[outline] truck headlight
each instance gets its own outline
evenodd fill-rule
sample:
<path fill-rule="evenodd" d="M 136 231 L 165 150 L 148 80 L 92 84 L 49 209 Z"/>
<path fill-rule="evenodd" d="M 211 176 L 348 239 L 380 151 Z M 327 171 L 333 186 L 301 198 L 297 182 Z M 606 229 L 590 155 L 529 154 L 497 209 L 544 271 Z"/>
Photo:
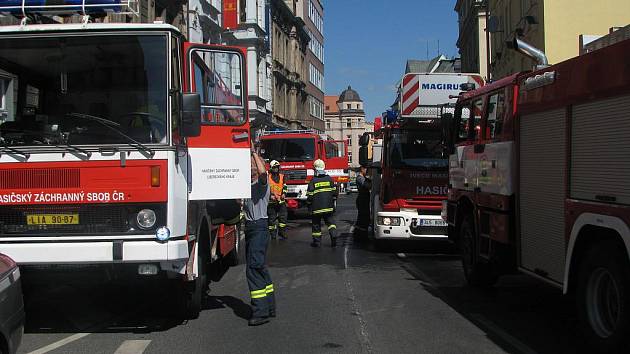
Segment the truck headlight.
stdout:
<path fill-rule="evenodd" d="M 143 209 L 138 212 L 136 219 L 138 226 L 142 229 L 146 230 L 151 228 L 156 225 L 155 224 L 157 220 L 156 214 L 153 210 L 149 209 Z"/>
<path fill-rule="evenodd" d="M 400 226 L 402 221 L 402 219 L 398 217 L 378 217 L 377 221 L 378 225 L 391 226 Z"/>

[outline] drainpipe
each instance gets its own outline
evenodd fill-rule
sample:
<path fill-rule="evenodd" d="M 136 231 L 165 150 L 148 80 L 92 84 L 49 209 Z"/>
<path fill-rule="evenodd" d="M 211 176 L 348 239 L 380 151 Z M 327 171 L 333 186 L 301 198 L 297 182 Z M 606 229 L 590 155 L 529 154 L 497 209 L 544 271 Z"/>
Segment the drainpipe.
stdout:
<path fill-rule="evenodd" d="M 534 59 L 537 63 L 534 69 L 536 70 L 543 69 L 549 66 L 549 63 L 546 54 L 541 50 L 524 41 L 519 39 L 515 37 L 512 41 L 508 41 L 507 44 L 508 48 L 513 49 L 530 58 Z"/>

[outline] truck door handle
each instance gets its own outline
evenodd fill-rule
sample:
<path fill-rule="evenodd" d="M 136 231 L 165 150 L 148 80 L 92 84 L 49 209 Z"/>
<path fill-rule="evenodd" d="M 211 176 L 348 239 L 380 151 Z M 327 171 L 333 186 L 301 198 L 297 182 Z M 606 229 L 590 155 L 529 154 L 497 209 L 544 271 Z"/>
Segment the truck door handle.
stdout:
<path fill-rule="evenodd" d="M 475 144 L 474 147 L 474 153 L 483 153 L 485 150 L 485 144 Z"/>
<path fill-rule="evenodd" d="M 247 140 L 249 137 L 249 133 L 247 132 L 240 132 L 242 133 L 234 134 L 233 135 L 233 141 L 237 142 L 240 141 Z"/>

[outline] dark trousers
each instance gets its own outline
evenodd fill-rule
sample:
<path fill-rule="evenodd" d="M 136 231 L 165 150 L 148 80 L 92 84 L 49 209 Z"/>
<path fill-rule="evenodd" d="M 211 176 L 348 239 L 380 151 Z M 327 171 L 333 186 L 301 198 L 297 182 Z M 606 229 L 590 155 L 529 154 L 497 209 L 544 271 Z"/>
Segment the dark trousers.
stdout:
<path fill-rule="evenodd" d="M 331 239 L 336 239 L 337 235 L 336 230 L 337 227 L 335 223 L 334 217 L 334 213 L 323 213 L 321 214 L 312 214 L 312 235 L 314 242 L 320 242 L 322 234 L 321 225 L 322 219 L 327 226 L 329 235 L 330 235 Z"/>
<path fill-rule="evenodd" d="M 262 219 L 255 221 L 247 221 L 245 225 L 246 247 L 246 275 L 251 297 L 252 317 L 266 317 L 275 312 L 275 298 L 273 285 L 270 274 L 266 266 L 266 256 L 269 239 L 268 224 L 267 219 Z"/>
<path fill-rule="evenodd" d="M 269 232 L 274 238 L 276 230 L 278 230 L 278 233 L 281 237 L 286 238 L 287 214 L 287 209 L 286 202 L 274 203 L 270 202 L 268 206 L 268 226 Z M 275 225 L 277 220 L 277 226 Z"/>
<path fill-rule="evenodd" d="M 369 195 L 359 194 L 356 200 L 357 214 L 357 219 L 355 227 L 359 228 L 362 231 L 367 231 L 370 221 L 370 199 Z"/>

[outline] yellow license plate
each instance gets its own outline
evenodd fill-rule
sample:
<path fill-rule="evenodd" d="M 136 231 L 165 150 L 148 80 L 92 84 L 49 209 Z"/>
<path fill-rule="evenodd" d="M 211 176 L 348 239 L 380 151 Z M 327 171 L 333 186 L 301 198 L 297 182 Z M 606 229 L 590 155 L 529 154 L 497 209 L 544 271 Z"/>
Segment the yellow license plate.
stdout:
<path fill-rule="evenodd" d="M 30 225 L 75 225 L 79 224 L 79 214 L 33 214 L 31 215 L 27 215 L 27 224 Z"/>

